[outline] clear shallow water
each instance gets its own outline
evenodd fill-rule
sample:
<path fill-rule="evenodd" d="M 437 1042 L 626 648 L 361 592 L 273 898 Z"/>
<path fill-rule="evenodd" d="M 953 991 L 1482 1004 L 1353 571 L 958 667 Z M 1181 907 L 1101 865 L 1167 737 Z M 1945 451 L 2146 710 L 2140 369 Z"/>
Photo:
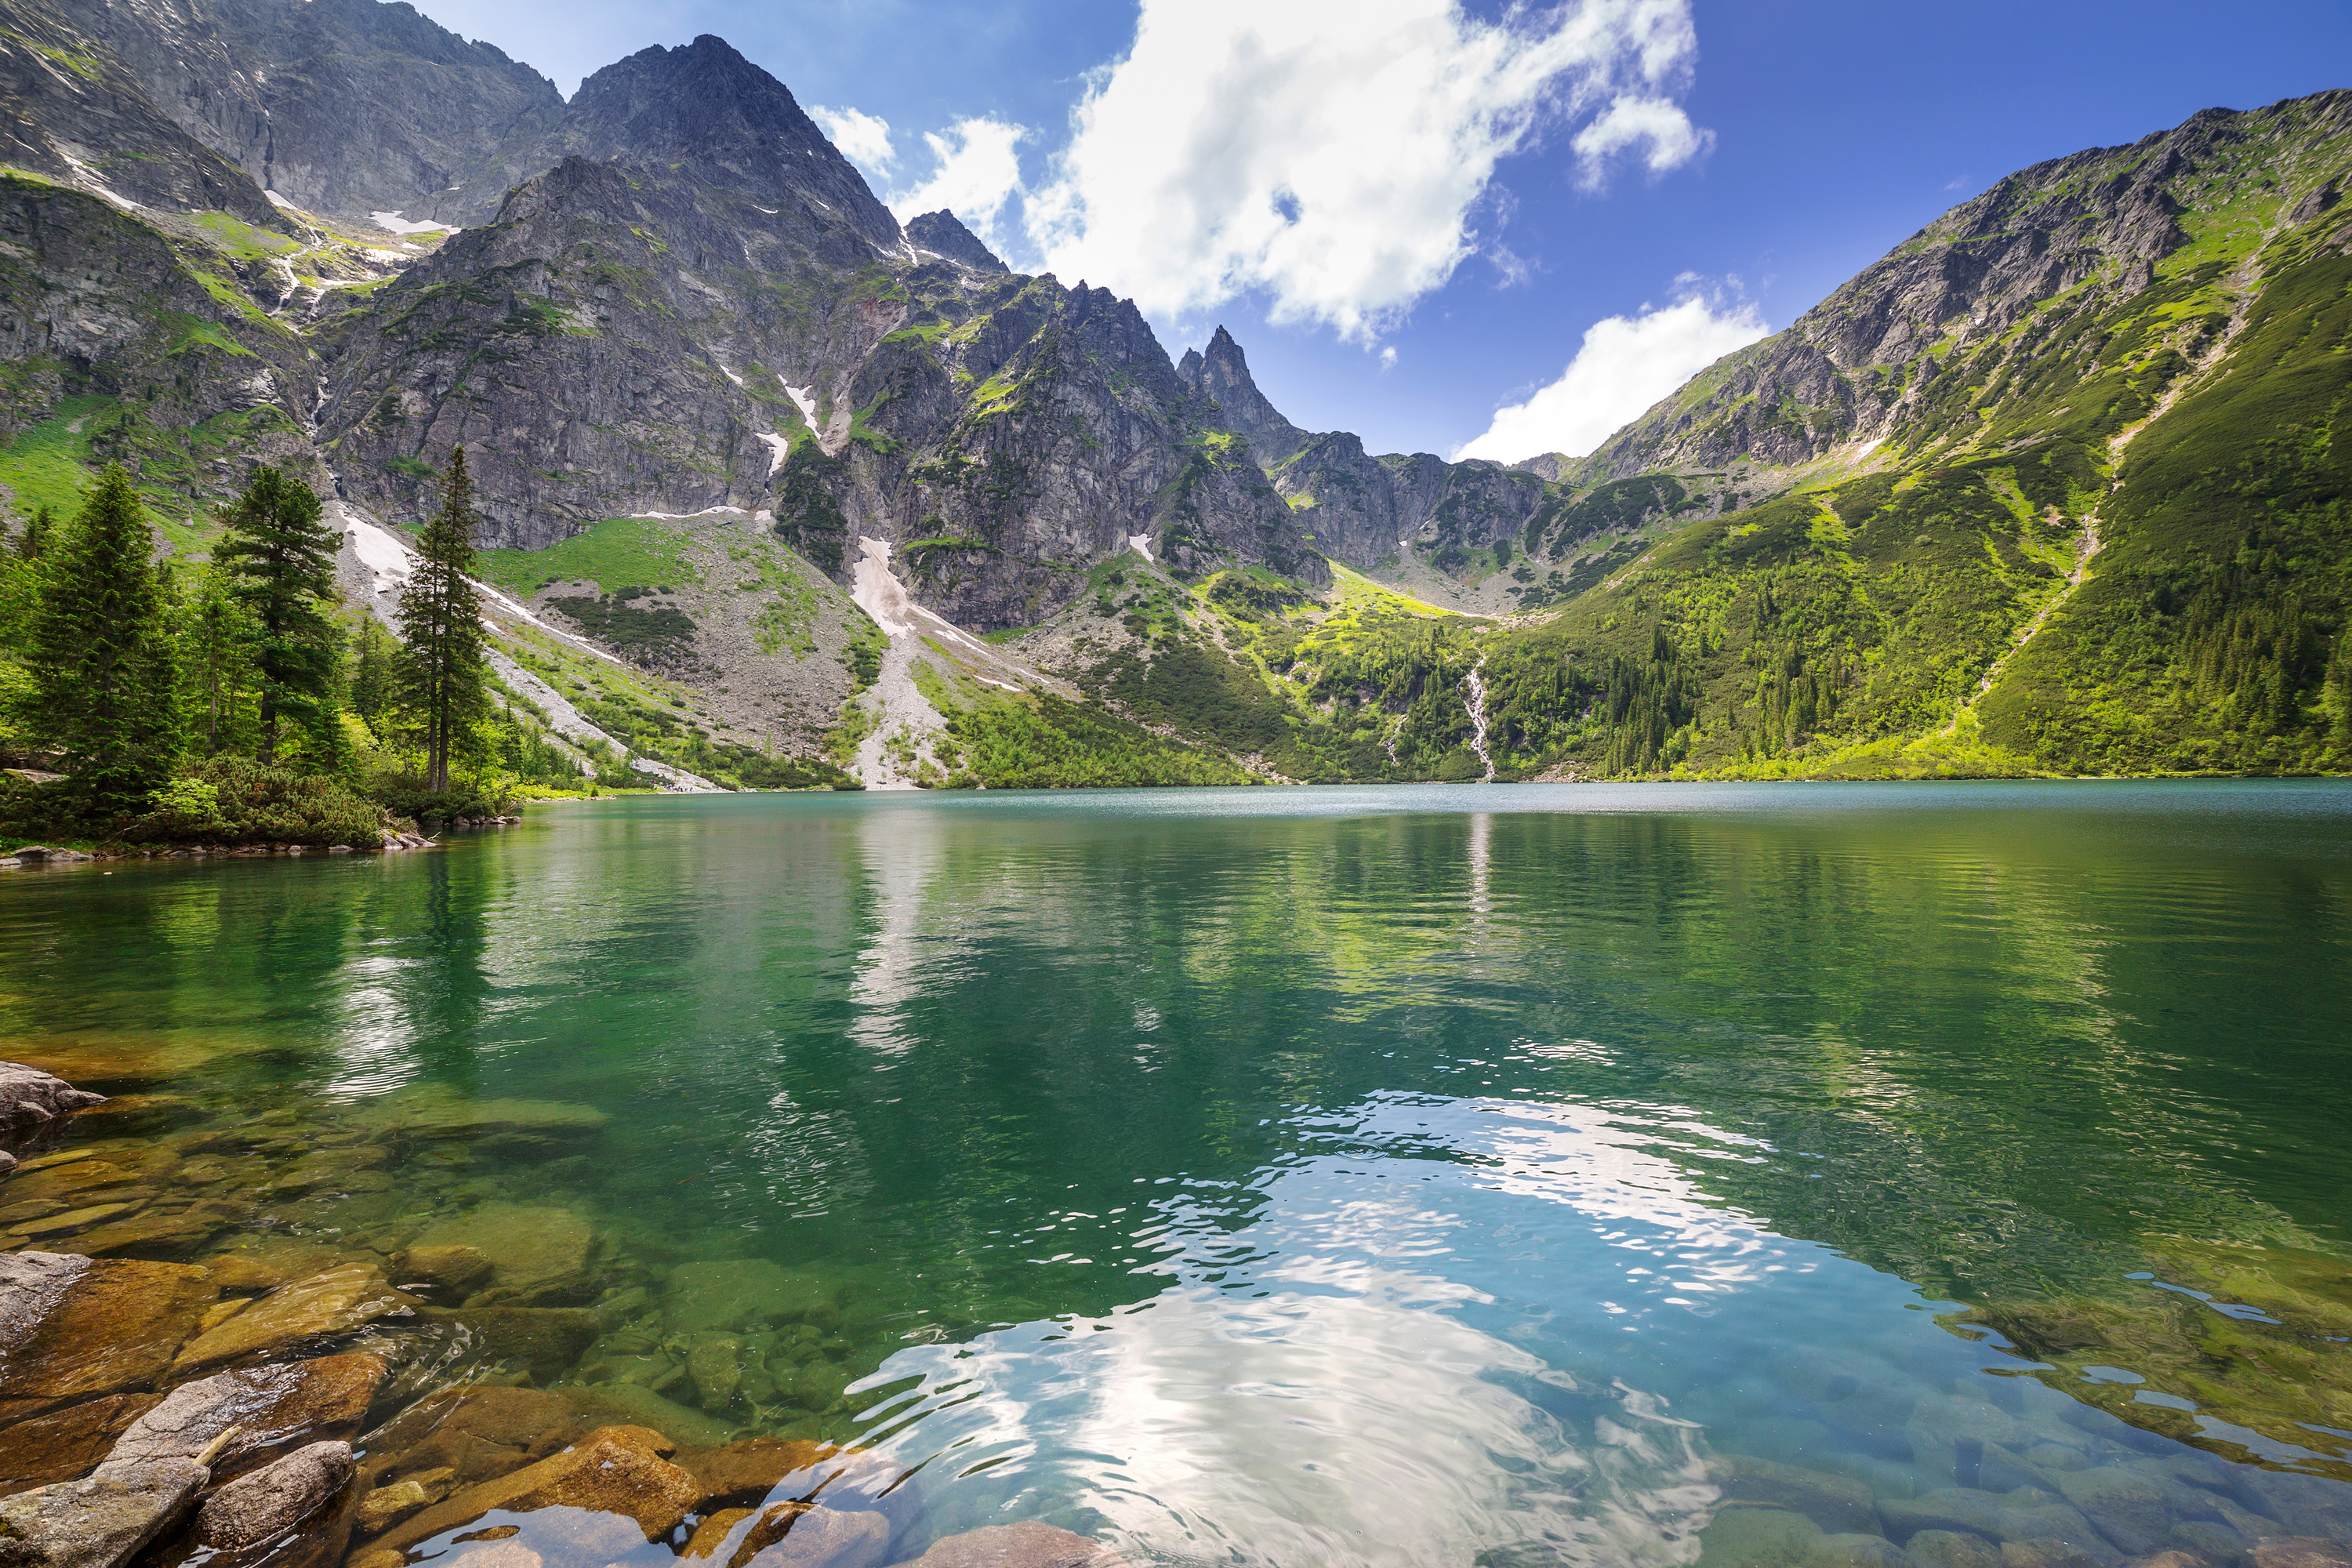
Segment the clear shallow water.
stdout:
<path fill-rule="evenodd" d="M 235 1224 L 174 1257 L 259 1242 L 394 1249 L 468 1214 L 561 1209 L 593 1232 L 597 1287 L 669 1300 L 681 1265 L 760 1258 L 824 1284 L 830 1380 L 762 1343 L 778 1391 L 709 1413 L 725 1429 L 856 1437 L 921 1470 L 885 1500 L 905 1548 L 972 1523 L 1039 1516 L 1118 1539 L 1135 1557 L 1278 1563 L 1661 1562 L 1742 1558 L 1720 1524 L 1741 1455 L 1862 1485 L 1898 1538 L 1916 1500 L 1954 1488 L 2099 1521 L 2070 1475 L 2175 1471 L 2163 1526 L 2350 1528 L 2352 1211 L 2352 788 L 2287 783 L 1946 786 L 1578 786 L 645 800 L 534 810 L 525 826 L 430 855 L 26 874 L 0 883 L 0 1051 L 161 1100 L 118 1126 L 169 1140 L 247 1125 L 350 1126 L 412 1106 L 519 1100 L 592 1106 L 611 1119 L 587 1152 L 388 1142 L 391 1177 L 275 1193 L 255 1165 Z M 537 1375 L 577 1387 L 655 1376 L 687 1351 L 672 1317 L 620 1322 L 577 1364 Z M 2123 1556 L 2115 1522 L 2083 1548 Z"/>

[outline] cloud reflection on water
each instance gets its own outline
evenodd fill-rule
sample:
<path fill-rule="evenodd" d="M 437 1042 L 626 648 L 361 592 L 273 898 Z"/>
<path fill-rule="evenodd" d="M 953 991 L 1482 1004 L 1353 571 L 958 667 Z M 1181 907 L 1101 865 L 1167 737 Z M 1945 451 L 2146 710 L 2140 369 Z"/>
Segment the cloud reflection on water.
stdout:
<path fill-rule="evenodd" d="M 1689 1563 L 1714 1500 L 1700 1429 L 1605 1362 L 1572 1371 L 1511 1340 L 1490 1296 L 1456 1276 L 1463 1253 L 1492 1245 L 1461 1201 L 1482 1193 L 1571 1206 L 1593 1220 L 1587 1247 L 1622 1279 L 1654 1274 L 1647 1290 L 1717 1294 L 1764 1285 L 1777 1248 L 1741 1216 L 1707 1204 L 1658 1145 L 1740 1142 L 1687 1118 L 1486 1100 L 1393 1098 L 1314 1117 L 1349 1149 L 1260 1173 L 1250 1222 L 1234 1230 L 1220 1198 L 1187 1192 L 1154 1205 L 1170 1286 L 1150 1300 L 1107 1315 L 1003 1329 L 960 1346 L 929 1345 L 898 1352 L 868 1383 L 883 1397 L 881 1447 L 901 1465 L 929 1462 L 913 1483 L 932 1534 L 1012 1514 L 1076 1518 L 1150 1561 L 1388 1565 L 1469 1563 L 1488 1552 L 1562 1563 L 1667 1565 Z"/>

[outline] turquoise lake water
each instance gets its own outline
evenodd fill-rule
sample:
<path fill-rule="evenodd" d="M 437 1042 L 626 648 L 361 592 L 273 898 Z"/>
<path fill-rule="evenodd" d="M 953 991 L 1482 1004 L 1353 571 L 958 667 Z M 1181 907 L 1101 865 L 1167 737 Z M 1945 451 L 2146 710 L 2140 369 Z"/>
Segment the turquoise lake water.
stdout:
<path fill-rule="evenodd" d="M 1117 1541 L 1136 1562 L 1460 1563 L 1829 1561 L 1738 1535 L 1725 1505 L 1774 1501 L 1831 1477 L 1811 1516 L 1897 1548 L 1964 1508 L 2004 1509 L 2011 1539 L 2070 1538 L 2091 1558 L 2260 1534 L 2352 1531 L 2352 786 L 2267 782 L 1945 785 L 1520 786 L 644 799 L 532 808 L 524 825 L 426 854 L 23 872 L 0 883 L 0 1051 L 132 1096 L 137 1138 L 196 1141 L 223 1127 L 397 1127 L 403 1109 L 523 1100 L 594 1109 L 609 1120 L 581 1147 L 397 1143 L 376 1180 L 269 1187 L 257 1152 L 230 1224 L 157 1258 L 266 1244 L 391 1250 L 465 1217 L 561 1210 L 590 1237 L 591 1300 L 648 1303 L 543 1385 L 651 1389 L 710 1428 L 856 1439 L 916 1474 L 880 1500 L 906 1547 L 972 1524 L 1039 1517 Z M 681 1268 L 766 1264 L 830 1303 L 803 1336 L 751 1324 L 746 1391 L 717 1403 L 682 1373 Z M 2161 1495 L 2128 1522 L 2088 1476 L 2142 1478 Z"/>

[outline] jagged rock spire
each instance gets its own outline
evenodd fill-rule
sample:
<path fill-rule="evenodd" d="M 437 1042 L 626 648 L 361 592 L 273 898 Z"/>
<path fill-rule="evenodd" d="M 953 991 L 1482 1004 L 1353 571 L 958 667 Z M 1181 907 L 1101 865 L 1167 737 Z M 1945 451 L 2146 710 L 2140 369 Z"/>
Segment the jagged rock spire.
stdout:
<path fill-rule="evenodd" d="M 1291 423 L 1260 392 L 1251 376 L 1243 349 L 1222 324 L 1216 330 L 1204 353 L 1188 351 L 1178 372 L 1188 384 L 1215 400 L 1223 413 L 1225 426 L 1247 438 L 1259 465 L 1270 467 L 1297 451 L 1310 439 L 1309 434 Z"/>

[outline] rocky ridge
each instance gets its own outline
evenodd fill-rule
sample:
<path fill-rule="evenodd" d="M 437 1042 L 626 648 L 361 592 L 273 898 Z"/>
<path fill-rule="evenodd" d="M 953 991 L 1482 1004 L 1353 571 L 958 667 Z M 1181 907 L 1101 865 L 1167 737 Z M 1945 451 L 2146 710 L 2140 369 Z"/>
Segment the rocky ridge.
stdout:
<path fill-rule="evenodd" d="M 2159 265 L 2212 232 L 2207 215 L 2274 190 L 2273 222 L 2336 188 L 2342 169 L 2331 151 L 2352 128 L 2352 93 L 2336 90 L 2245 112 L 2210 109 L 2127 146 L 2090 150 L 2022 169 L 1932 222 L 1778 334 L 1725 357 L 1579 462 L 1554 461 L 1558 471 L 1587 483 L 1662 470 L 1716 469 L 1744 459 L 1787 468 L 1811 464 L 1835 451 L 1885 442 L 1915 449 L 1976 439 L 1975 405 L 2012 392 L 2047 361 L 2082 353 L 2098 336 L 2084 328 L 2156 284 Z"/>

